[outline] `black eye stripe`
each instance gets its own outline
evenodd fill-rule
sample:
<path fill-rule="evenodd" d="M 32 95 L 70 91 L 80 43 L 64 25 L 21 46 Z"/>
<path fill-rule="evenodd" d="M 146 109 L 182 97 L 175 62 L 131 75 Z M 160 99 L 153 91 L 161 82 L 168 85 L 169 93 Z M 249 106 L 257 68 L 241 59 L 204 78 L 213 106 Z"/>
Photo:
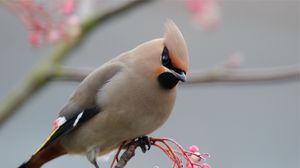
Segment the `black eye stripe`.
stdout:
<path fill-rule="evenodd" d="M 162 53 L 162 55 L 161 60 L 163 65 L 165 66 L 169 66 L 167 65 L 171 63 L 168 50 L 165 46 Z"/>
<path fill-rule="evenodd" d="M 164 66 L 175 71 L 176 72 L 180 73 L 183 71 L 179 69 L 174 67 L 170 58 L 168 49 L 165 47 L 164 47 L 161 58 L 161 62 L 163 66 Z"/>

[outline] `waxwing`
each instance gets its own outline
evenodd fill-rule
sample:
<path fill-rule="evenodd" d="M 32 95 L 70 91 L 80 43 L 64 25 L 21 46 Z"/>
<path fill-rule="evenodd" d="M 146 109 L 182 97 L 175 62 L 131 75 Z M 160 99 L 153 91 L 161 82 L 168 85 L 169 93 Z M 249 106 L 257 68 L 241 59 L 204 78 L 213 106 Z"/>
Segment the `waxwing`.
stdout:
<path fill-rule="evenodd" d="M 106 154 L 120 146 L 122 142 L 144 136 L 152 132 L 161 126 L 168 118 L 172 110 L 176 96 L 176 86 L 179 81 L 185 82 L 189 64 L 189 60 L 187 48 L 185 41 L 180 31 L 173 21 L 168 20 L 165 25 L 165 33 L 163 38 L 159 38 L 144 43 L 131 50 L 124 53 L 104 64 L 88 75 L 78 86 L 60 112 L 58 117 L 54 122 L 54 129 L 46 140 L 29 160 L 21 165 L 20 168 L 36 168 L 40 167 L 45 163 L 64 154 L 77 154 L 86 155 L 89 161 L 97 168 L 96 157 Z"/>

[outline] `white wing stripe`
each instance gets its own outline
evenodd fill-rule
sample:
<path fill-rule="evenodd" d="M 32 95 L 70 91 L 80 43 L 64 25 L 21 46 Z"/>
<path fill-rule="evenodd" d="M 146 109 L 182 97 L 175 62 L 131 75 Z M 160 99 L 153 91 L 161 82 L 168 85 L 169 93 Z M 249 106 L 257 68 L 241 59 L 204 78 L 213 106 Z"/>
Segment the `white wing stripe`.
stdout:
<path fill-rule="evenodd" d="M 65 123 L 67 121 L 65 117 L 64 116 L 57 118 L 54 122 L 55 126 L 53 127 L 59 127 Z"/>
<path fill-rule="evenodd" d="M 73 126 L 74 128 L 77 124 L 80 118 L 82 117 L 83 113 L 82 111 L 77 117 L 74 123 L 73 122 Z"/>

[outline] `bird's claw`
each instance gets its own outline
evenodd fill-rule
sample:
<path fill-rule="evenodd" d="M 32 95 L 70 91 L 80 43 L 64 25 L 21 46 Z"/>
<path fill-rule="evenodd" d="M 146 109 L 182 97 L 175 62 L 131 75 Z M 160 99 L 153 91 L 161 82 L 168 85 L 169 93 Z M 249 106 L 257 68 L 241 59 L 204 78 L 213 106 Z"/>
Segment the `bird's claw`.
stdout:
<path fill-rule="evenodd" d="M 149 137 L 147 136 L 142 136 L 138 138 L 136 142 L 138 143 L 143 153 L 144 153 L 148 150 L 150 150 L 151 146 L 151 142 Z"/>
<path fill-rule="evenodd" d="M 95 168 L 100 168 L 98 164 L 97 163 L 96 158 L 93 162 L 92 160 L 92 164 L 93 164 Z"/>

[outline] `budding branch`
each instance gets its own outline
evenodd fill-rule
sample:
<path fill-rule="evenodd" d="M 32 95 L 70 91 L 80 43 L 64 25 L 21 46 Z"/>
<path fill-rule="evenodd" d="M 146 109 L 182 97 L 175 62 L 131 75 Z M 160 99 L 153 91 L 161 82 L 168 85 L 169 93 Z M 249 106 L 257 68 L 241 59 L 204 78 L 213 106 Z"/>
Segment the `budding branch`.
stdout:
<path fill-rule="evenodd" d="M 82 34 L 71 42 L 67 43 L 61 42 L 56 45 L 51 53 L 35 67 L 33 69 L 29 74 L 31 74 L 23 81 L 19 83 L 21 84 L 11 91 L 0 103 L 0 127 L 11 117 L 15 114 L 18 109 L 38 91 L 46 85 L 50 81 L 52 73 L 59 74 L 63 61 L 73 52 L 80 46 L 92 31 L 99 27 L 105 22 L 134 9 L 153 0 L 131 0 L 131 1 L 124 3 L 118 7 L 112 8 L 108 10 L 101 15 L 90 18 L 84 22 L 81 26 Z"/>
<path fill-rule="evenodd" d="M 150 142 L 152 146 L 156 147 L 162 151 L 172 160 L 173 164 L 173 168 L 177 167 L 178 168 L 184 168 L 183 164 L 190 165 L 191 167 L 198 166 L 196 167 L 201 167 L 200 163 L 205 157 L 209 157 L 209 154 L 205 153 L 199 154 L 201 153 L 193 153 L 189 151 L 184 149 L 180 144 L 173 140 L 169 138 L 150 138 Z M 136 147 L 137 148 L 138 148 L 140 144 L 135 140 L 131 140 L 133 141 L 127 141 L 122 143 L 119 148 L 111 164 L 110 168 L 124 168 L 128 162 L 135 154 Z M 191 159 L 191 155 L 197 158 L 197 162 L 196 162 Z M 126 149 L 123 153 L 119 159 L 119 156 L 121 153 L 122 149 Z"/>

